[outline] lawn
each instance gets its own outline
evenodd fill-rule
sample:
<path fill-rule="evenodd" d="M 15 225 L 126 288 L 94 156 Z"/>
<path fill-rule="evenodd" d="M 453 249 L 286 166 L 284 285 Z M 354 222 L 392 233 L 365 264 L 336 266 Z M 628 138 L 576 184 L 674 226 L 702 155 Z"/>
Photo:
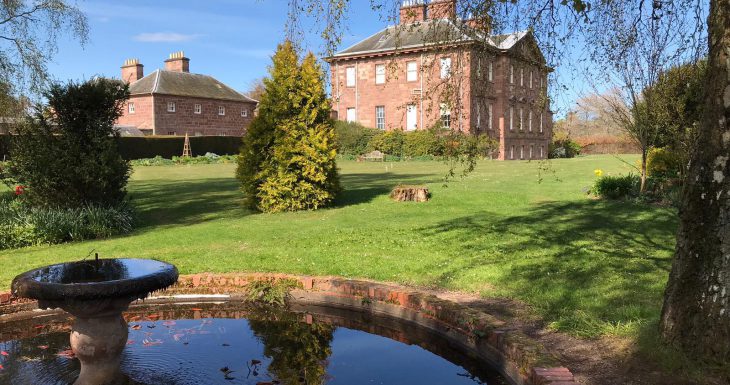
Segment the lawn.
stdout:
<path fill-rule="evenodd" d="M 469 177 L 443 185 L 441 179 L 447 167 L 437 162 L 367 163 L 339 162 L 344 193 L 336 207 L 315 212 L 256 214 L 241 208 L 233 164 L 212 165 L 137 167 L 129 185 L 131 198 L 139 213 L 139 229 L 129 236 L 97 241 L 0 251 L 0 287 L 8 288 L 12 277 L 25 270 L 50 263 L 80 259 L 96 251 L 103 257 L 153 257 L 174 263 L 182 273 L 246 271 L 279 272 L 364 278 L 423 286 L 477 292 L 484 296 L 506 296 L 527 302 L 555 328 L 581 336 L 628 335 L 657 320 L 672 255 L 677 218 L 675 209 L 625 202 L 608 202 L 588 198 L 584 191 L 595 177 L 593 170 L 600 167 L 606 173 L 628 173 L 632 167 L 611 156 L 592 156 L 554 162 L 540 183 L 538 163 L 482 161 Z M 392 202 L 388 197 L 389 189 L 399 183 L 427 183 L 433 194 L 431 201 L 421 204 Z"/>

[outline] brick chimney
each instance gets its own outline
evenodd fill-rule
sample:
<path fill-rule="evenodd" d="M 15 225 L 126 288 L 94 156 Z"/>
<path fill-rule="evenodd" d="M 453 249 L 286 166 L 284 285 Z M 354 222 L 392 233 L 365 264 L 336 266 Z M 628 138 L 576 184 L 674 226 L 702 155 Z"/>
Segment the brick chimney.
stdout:
<path fill-rule="evenodd" d="M 185 56 L 183 51 L 181 51 L 170 54 L 168 59 L 165 62 L 165 70 L 169 71 L 178 72 L 189 72 L 189 63 L 190 59 Z"/>
<path fill-rule="evenodd" d="M 140 79 L 144 76 L 143 65 L 139 63 L 139 59 L 126 59 L 121 69 L 121 73 L 122 81 L 129 83 L 132 83 Z"/>
<path fill-rule="evenodd" d="M 452 19 L 456 17 L 456 0 L 431 0 L 427 7 L 427 19 Z"/>
<path fill-rule="evenodd" d="M 403 0 L 400 10 L 400 24 L 408 24 L 425 20 L 426 14 L 426 6 L 423 0 Z"/>

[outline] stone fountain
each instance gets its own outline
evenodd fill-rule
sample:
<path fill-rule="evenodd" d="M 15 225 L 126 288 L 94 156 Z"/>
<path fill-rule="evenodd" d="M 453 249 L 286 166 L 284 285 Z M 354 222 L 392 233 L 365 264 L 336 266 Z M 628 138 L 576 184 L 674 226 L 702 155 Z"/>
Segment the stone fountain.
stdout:
<path fill-rule="evenodd" d="M 29 271 L 18 276 L 12 281 L 12 292 L 15 296 L 38 300 L 39 309 L 60 308 L 76 317 L 70 337 L 71 348 L 81 363 L 81 371 L 74 385 L 95 385 L 108 383 L 108 379 L 118 377 L 121 354 L 127 342 L 128 328 L 122 314 L 134 300 L 145 298 L 151 292 L 163 289 L 175 283 L 178 278 L 178 272 L 175 266 L 160 261 L 147 259 L 99 259 L 97 254 L 96 259 L 52 265 Z"/>

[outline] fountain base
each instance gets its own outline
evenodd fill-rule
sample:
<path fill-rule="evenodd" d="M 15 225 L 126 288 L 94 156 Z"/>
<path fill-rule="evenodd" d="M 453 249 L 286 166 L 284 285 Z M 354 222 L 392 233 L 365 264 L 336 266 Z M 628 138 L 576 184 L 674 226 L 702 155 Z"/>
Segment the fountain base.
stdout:
<path fill-rule="evenodd" d="M 120 313 L 113 315 L 95 318 L 83 318 L 77 317 L 74 323 L 70 337 L 71 347 L 76 356 L 81 361 L 81 372 L 74 385 L 95 385 L 104 384 L 111 378 L 118 378 L 119 366 L 121 359 L 121 354 L 127 342 L 128 334 L 127 324 Z"/>

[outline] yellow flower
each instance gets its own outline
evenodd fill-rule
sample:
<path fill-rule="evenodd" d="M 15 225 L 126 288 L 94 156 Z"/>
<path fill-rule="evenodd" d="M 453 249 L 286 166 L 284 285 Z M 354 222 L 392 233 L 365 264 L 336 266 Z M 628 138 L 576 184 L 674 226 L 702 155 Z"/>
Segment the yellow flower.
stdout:
<path fill-rule="evenodd" d="M 594 173 L 597 177 L 601 177 L 603 173 L 604 172 L 600 169 L 596 169 L 595 168 Z"/>

